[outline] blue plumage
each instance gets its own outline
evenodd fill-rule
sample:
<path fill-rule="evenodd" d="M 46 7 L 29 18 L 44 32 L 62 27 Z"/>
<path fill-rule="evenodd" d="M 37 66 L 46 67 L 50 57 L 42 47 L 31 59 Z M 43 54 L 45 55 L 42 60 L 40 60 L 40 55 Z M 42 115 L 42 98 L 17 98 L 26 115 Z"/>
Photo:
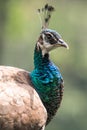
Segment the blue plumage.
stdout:
<path fill-rule="evenodd" d="M 35 67 L 33 71 L 32 71 L 30 75 L 31 75 L 31 79 L 33 84 L 41 99 L 43 103 L 47 109 L 48 115 L 49 115 L 48 118 L 48 123 L 51 118 L 52 118 L 59 106 L 61 101 L 61 96 L 63 87 L 61 87 L 61 85 L 63 81 L 61 74 L 57 66 L 54 65 L 49 59 L 49 54 L 46 54 L 43 58 L 41 49 L 37 50 L 37 48 L 35 48 L 34 59 L 34 63 Z M 49 108 L 52 108 L 52 113 L 50 114 Z M 47 107 L 48 105 L 49 103 L 49 107 Z"/>

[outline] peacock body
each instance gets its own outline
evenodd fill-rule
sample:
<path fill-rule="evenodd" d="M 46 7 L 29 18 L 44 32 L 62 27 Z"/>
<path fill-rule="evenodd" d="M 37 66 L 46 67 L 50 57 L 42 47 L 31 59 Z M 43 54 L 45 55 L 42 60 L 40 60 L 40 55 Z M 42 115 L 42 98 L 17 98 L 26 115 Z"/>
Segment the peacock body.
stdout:
<path fill-rule="evenodd" d="M 46 121 L 47 115 L 47 114 L 46 110 L 41 101 L 39 97 L 39 96 L 35 90 L 33 85 L 32 84 L 30 76 L 29 77 L 29 72 L 26 71 L 18 68 L 5 66 L 0 66 L 0 130 L 38 130 L 42 129 L 42 128 Z"/>
<path fill-rule="evenodd" d="M 60 105 L 62 99 L 63 91 L 63 79 L 59 70 L 57 66 L 55 66 L 53 62 L 49 59 L 49 52 L 54 49 L 58 47 L 63 47 L 68 48 L 68 45 L 64 42 L 62 38 L 56 31 L 49 29 L 47 29 L 47 25 L 49 22 L 51 15 L 51 14 L 54 9 L 53 7 L 46 4 L 44 8 L 43 7 L 42 12 L 45 12 L 46 16 L 44 20 L 44 24 L 42 30 L 38 39 L 35 46 L 34 55 L 34 70 L 30 73 L 24 70 L 18 68 L 12 67 L 0 66 L 0 130 L 44 130 L 46 125 L 48 124 L 56 113 Z M 39 11 L 40 14 L 40 8 L 38 11 Z"/>

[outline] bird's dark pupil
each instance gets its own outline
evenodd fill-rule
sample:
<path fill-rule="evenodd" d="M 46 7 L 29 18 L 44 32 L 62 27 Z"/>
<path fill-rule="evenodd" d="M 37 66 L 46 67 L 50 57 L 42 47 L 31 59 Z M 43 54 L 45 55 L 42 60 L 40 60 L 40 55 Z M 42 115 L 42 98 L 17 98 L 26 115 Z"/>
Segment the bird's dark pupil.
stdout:
<path fill-rule="evenodd" d="M 47 38 L 49 39 L 53 37 L 49 34 L 47 34 Z"/>

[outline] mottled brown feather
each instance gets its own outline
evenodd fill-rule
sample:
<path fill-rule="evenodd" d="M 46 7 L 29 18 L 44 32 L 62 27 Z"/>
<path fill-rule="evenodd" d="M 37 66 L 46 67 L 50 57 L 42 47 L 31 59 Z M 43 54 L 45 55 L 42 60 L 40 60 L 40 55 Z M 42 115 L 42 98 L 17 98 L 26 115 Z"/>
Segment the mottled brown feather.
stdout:
<path fill-rule="evenodd" d="M 20 69 L 12 67 L 10 67 L 0 66 L 0 130 L 42 130 L 42 127 L 44 127 L 47 119 L 47 113 L 45 108 L 39 97 L 39 96 L 33 87 L 31 80 L 27 71 Z"/>

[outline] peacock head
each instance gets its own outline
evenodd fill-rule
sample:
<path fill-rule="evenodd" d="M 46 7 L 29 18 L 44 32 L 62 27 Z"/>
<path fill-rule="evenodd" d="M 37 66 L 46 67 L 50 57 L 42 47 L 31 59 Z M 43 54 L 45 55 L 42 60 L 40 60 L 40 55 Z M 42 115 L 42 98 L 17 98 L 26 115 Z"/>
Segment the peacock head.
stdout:
<path fill-rule="evenodd" d="M 69 47 L 67 43 L 63 40 L 60 34 L 53 30 L 49 29 L 43 29 L 38 40 L 37 45 L 37 46 L 41 48 L 43 56 L 46 52 L 47 53 L 52 50 L 59 47 L 64 47 L 68 49 L 69 49 Z"/>
<path fill-rule="evenodd" d="M 39 48 L 43 51 L 42 52 L 43 55 L 56 48 L 60 47 L 64 47 L 68 49 L 69 49 L 69 47 L 67 43 L 63 40 L 60 34 L 53 30 L 49 29 L 48 30 L 49 21 L 51 17 L 52 12 L 54 11 L 54 7 L 53 6 L 49 6 L 47 3 L 41 10 L 39 9 L 38 8 L 39 15 L 41 12 L 44 13 L 44 19 L 42 20 L 40 16 L 40 20 L 43 21 L 42 26 L 42 30 L 38 39 L 37 46 Z"/>

